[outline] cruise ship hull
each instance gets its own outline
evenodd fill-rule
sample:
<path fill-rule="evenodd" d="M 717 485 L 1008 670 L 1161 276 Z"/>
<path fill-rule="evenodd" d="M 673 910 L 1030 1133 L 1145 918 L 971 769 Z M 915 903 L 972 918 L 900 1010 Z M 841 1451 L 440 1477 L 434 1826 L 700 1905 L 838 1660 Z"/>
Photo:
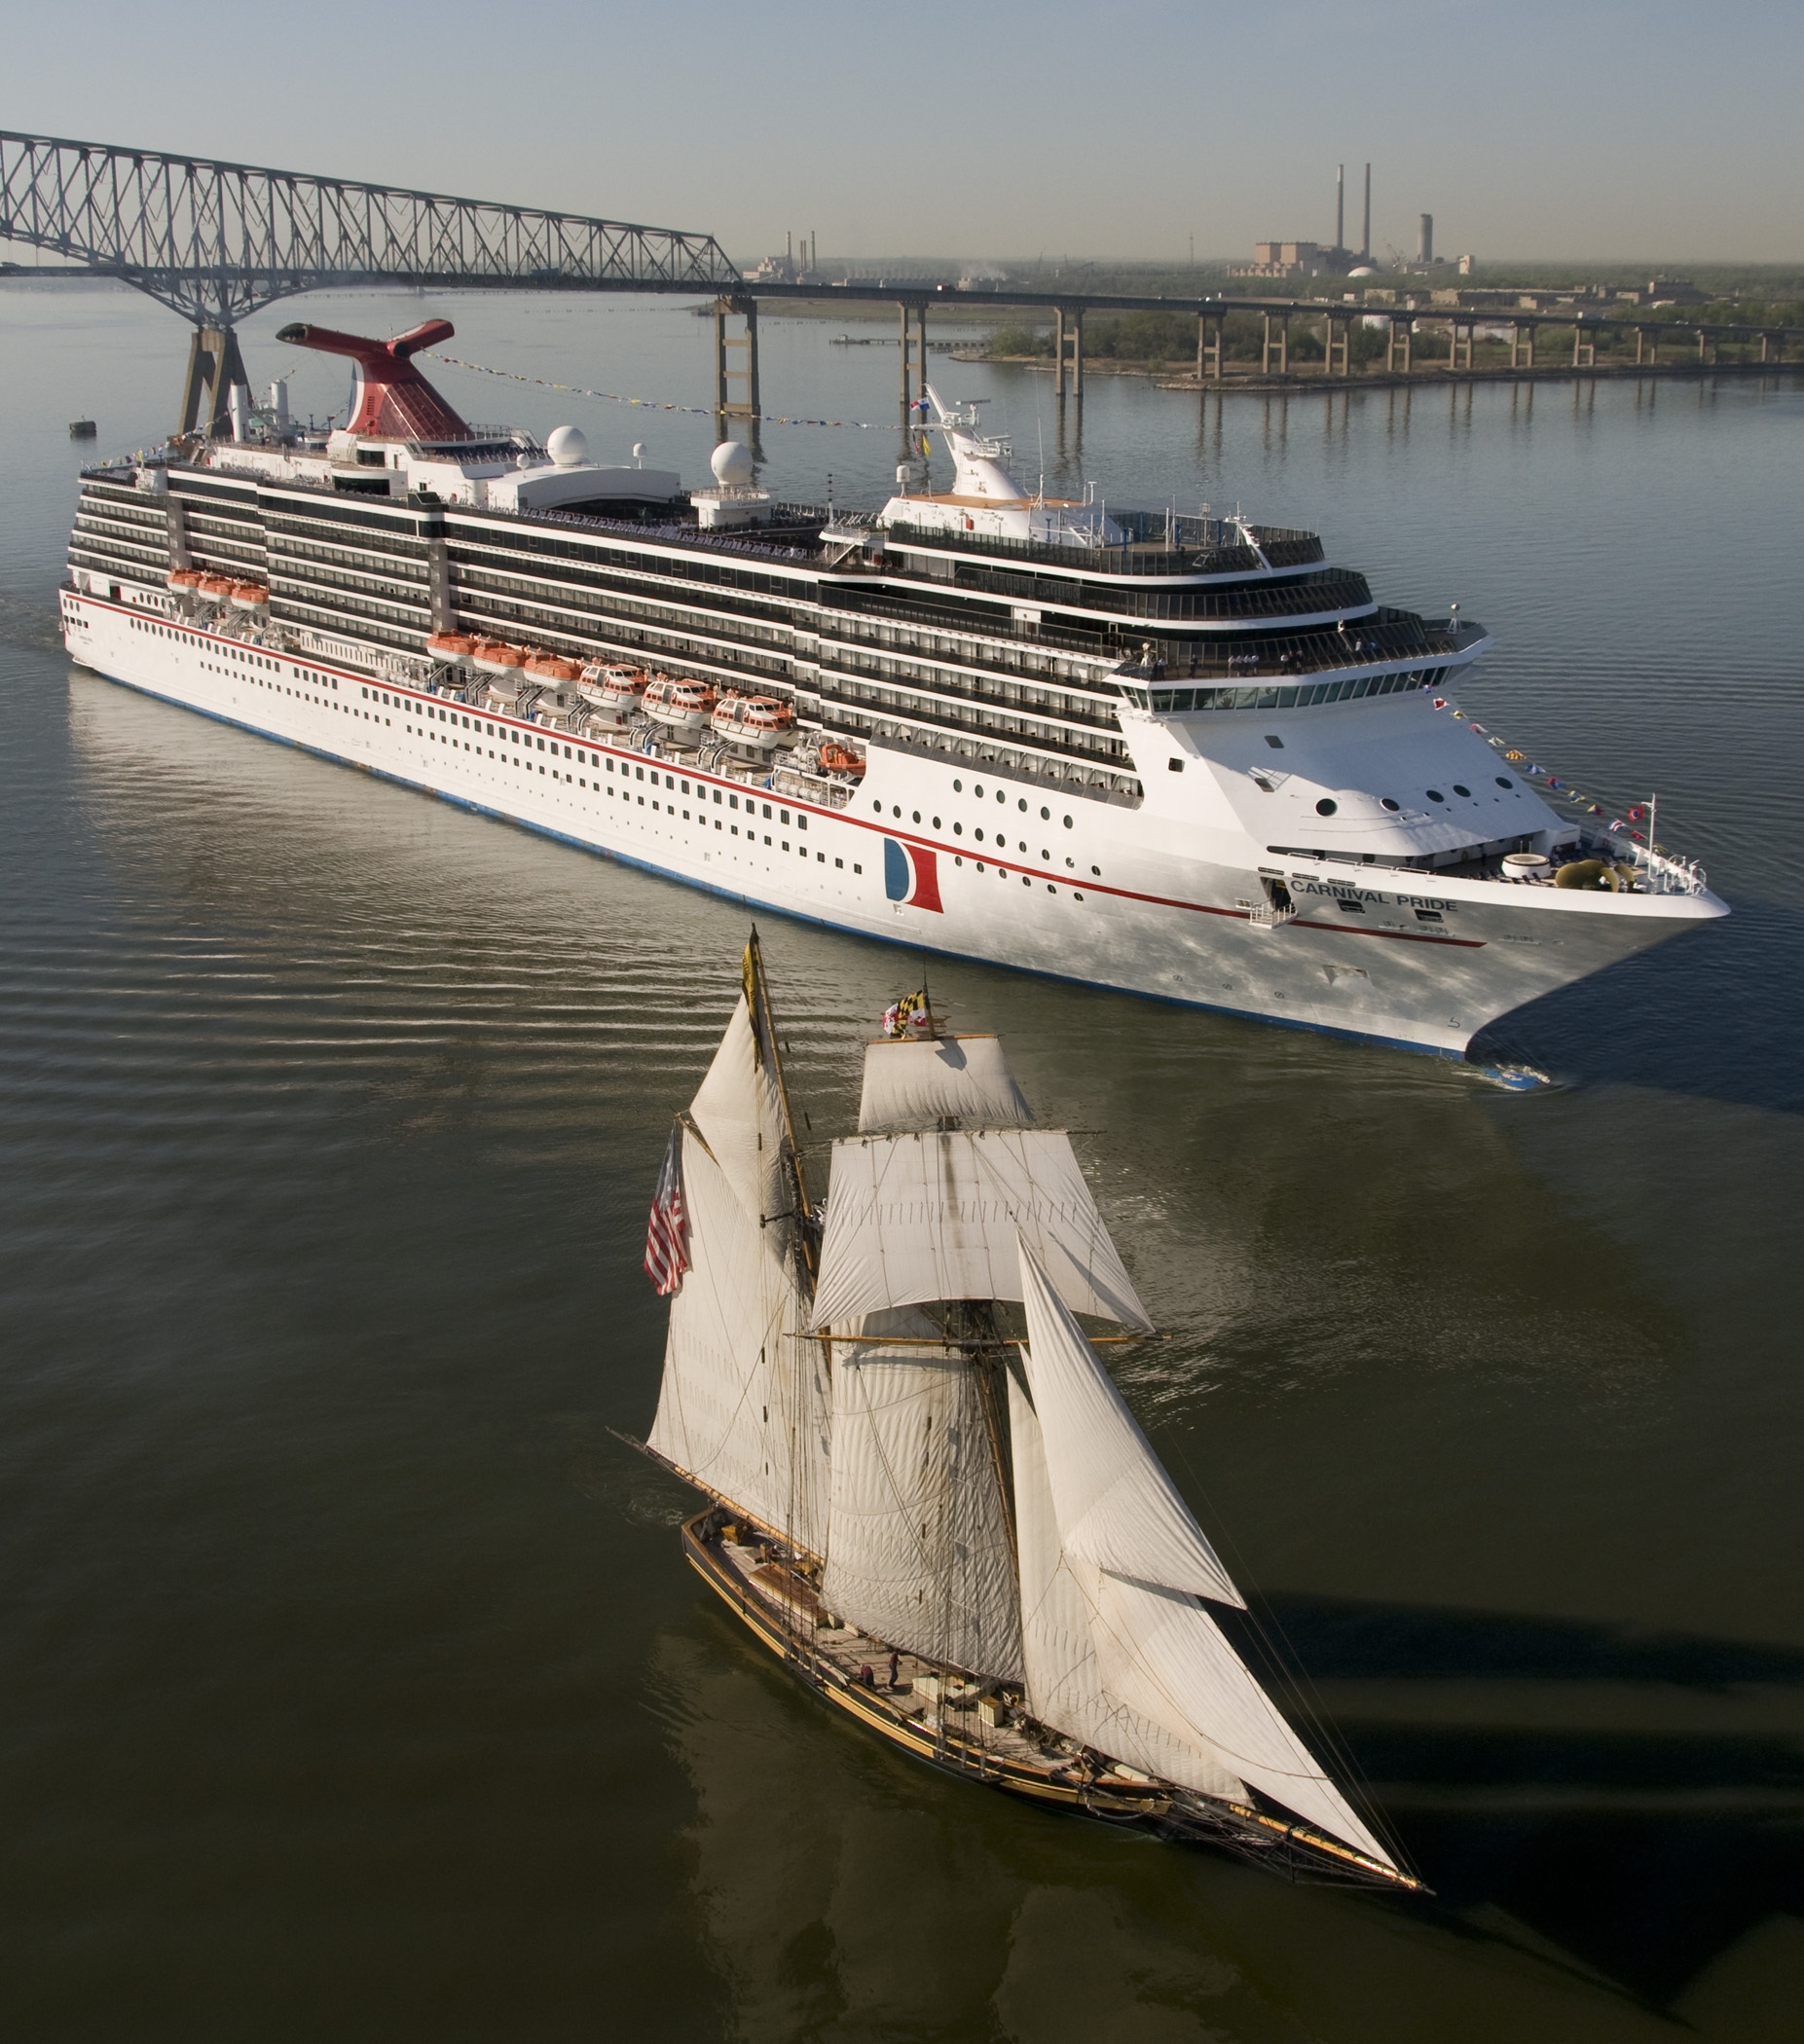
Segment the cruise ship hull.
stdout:
<path fill-rule="evenodd" d="M 350 644 L 343 660 L 306 656 L 216 632 L 150 597 L 139 605 L 66 587 L 60 596 L 65 642 L 74 659 L 109 679 L 753 906 L 892 942 L 1253 1018 L 1455 1057 L 1495 1018 L 1725 911 L 1712 895 L 1602 895 L 1332 863 L 1282 865 L 1287 920 L 1264 910 L 1272 862 L 1186 853 L 1154 819 L 1118 804 L 1054 795 L 988 769 L 983 778 L 1010 798 L 1000 816 L 975 810 L 953 761 L 872 743 L 865 778 L 842 806 L 802 799 L 636 749 L 624 734 L 571 736 L 443 700 L 364 667 Z M 1031 793 L 1036 820 L 1049 803 L 1073 821 L 1016 821 Z M 1029 839 L 996 843 L 999 821 L 1029 831 Z M 979 848 L 976 815 L 991 828 Z"/>

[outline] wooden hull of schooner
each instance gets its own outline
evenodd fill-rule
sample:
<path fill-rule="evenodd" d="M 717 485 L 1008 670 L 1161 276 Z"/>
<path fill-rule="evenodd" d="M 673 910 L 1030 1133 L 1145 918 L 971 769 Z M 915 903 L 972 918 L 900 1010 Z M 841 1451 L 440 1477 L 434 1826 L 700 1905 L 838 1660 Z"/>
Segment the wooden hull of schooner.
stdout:
<path fill-rule="evenodd" d="M 1093 1752 L 1066 1750 L 1016 1712 L 1009 1724 L 987 1725 L 977 1709 L 977 1684 L 961 1702 L 947 1674 L 898 1652 L 900 1683 L 878 1682 L 876 1663 L 889 1663 L 889 1644 L 832 1624 L 799 1556 L 778 1557 L 774 1543 L 731 1537 L 735 1525 L 719 1506 L 712 1506 L 683 1522 L 681 1537 L 685 1558 L 714 1592 L 796 1680 L 865 1731 L 940 1771 L 1050 1807 L 1171 1841 L 1214 1844 L 1299 1881 L 1425 1892 L 1417 1880 L 1377 1865 L 1330 1839 L 1248 1806 L 1220 1805 L 1165 1782 L 1137 1775 Z"/>

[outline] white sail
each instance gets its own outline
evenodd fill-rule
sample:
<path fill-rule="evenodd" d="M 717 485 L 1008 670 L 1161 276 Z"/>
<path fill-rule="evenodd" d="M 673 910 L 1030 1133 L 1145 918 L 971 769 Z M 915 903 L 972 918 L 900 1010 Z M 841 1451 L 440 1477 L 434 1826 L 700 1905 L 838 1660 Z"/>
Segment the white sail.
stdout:
<path fill-rule="evenodd" d="M 1074 1615 L 1081 1605 L 1095 1661 L 1083 1677 L 1090 1690 L 1155 1726 L 1182 1748 L 1210 1756 L 1214 1766 L 1254 1785 L 1291 1811 L 1386 1865 L 1392 1861 L 1315 1761 L 1188 1588 L 1160 1585 L 1159 1568 L 1205 1554 L 1233 1602 L 1241 1601 L 1173 1491 L 1170 1495 L 1195 1540 L 1185 1540 L 1165 1508 L 1143 1507 L 1148 1491 L 1116 1478 L 1099 1489 L 1097 1476 L 1113 1469 L 1109 1448 L 1093 1452 L 1098 1437 L 1109 1442 L 1109 1423 L 1098 1401 L 1074 1401 L 1073 1386 L 1104 1375 L 1096 1357 L 1023 1244 L 1022 1263 L 1029 1341 L 1022 1355 L 1044 1447 L 1046 1475 L 1070 1596 L 1047 1605 L 1066 1661 L 1079 1638 Z M 1039 1619 L 1023 1573 L 1023 1624 L 1031 1697 Z M 1131 1580 L 1073 1547 L 1074 1531 L 1093 1547 L 1132 1556 Z M 1159 1467 L 1123 1406 L 1119 1411 L 1147 1464 Z M 1200 1788 L 1205 1782 L 1155 1766 L 1147 1770 Z M 1076 1737 L 1088 1735 L 1052 1715 L 1048 1720 Z M 1021 1512 L 1020 1455 L 1017 1450 L 1017 1516 Z"/>
<path fill-rule="evenodd" d="M 1020 1299 L 1019 1242 L 1025 1242 L 1044 1265 L 1058 1296 L 1072 1309 L 1143 1329 L 1151 1325 L 1092 1199 L 1067 1136 L 1059 1130 L 966 1130 L 836 1141 L 813 1314 L 815 1327 L 855 1325 L 867 1313 L 940 1299 Z"/>
<path fill-rule="evenodd" d="M 1019 1681 L 1022 1670 L 1017 1591 L 999 1478 L 974 1369 L 956 1351 L 884 1346 L 883 1334 L 932 1335 L 937 1332 L 923 1315 L 905 1311 L 878 1316 L 872 1343 L 836 1346 L 832 1373 L 831 1504 L 823 1594 L 830 1610 L 892 1644 L 975 1674 Z"/>
<path fill-rule="evenodd" d="M 649 1446 L 688 1475 L 814 1554 L 824 1551 L 827 1528 L 828 1423 L 825 1363 L 820 1344 L 804 1333 L 805 1309 L 777 1230 L 763 1227 L 743 1203 L 725 1171 L 691 1131 L 683 1131 L 683 1191 L 691 1264 L 671 1303 L 664 1375 Z"/>
<path fill-rule="evenodd" d="M 1129 1583 L 1079 1564 L 1080 1585 L 1091 1600 L 1090 1626 L 1102 1678 L 1109 1690 L 1179 1739 L 1205 1741 L 1222 1763 L 1294 1813 L 1387 1866 L 1394 1864 L 1233 1650 L 1206 1610 L 1190 1594 Z"/>
<path fill-rule="evenodd" d="M 1228 1801 L 1245 1802 L 1245 1786 L 1204 1742 L 1177 1737 L 1110 1692 L 1091 1633 L 1096 1571 L 1086 1570 L 1091 1591 L 1087 1596 L 1061 1548 L 1040 1424 L 1033 1407 L 1012 1375 L 1009 1383 L 1013 1479 L 1019 1569 L 1022 1647 L 1028 1710 L 1044 1724 L 1132 1768 Z"/>
<path fill-rule="evenodd" d="M 866 1045 L 859 1121 L 860 1133 L 929 1128 L 948 1119 L 969 1127 L 1012 1127 L 1031 1125 L 1035 1119 L 1005 1059 L 999 1038 L 989 1035 L 967 1035 L 926 1040 L 880 1039 Z"/>
<path fill-rule="evenodd" d="M 1239 1607 L 1244 1602 L 1115 1387 L 1031 1252 L 1022 1245 L 1020 1283 L 1033 1363 L 1033 1398 L 1042 1427 L 1064 1552 L 1121 1577 L 1195 1593 Z"/>
<path fill-rule="evenodd" d="M 688 1111 L 744 1207 L 756 1221 L 787 1213 L 792 1199 L 782 1157 L 784 1123 L 775 1071 L 769 1057 L 760 1058 L 747 1001 L 741 995 L 709 1070 Z"/>

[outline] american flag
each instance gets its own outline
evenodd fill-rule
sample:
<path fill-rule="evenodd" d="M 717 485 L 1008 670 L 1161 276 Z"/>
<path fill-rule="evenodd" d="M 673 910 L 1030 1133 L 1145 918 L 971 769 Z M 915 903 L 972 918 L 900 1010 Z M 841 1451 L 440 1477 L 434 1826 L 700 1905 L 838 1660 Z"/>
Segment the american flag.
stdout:
<path fill-rule="evenodd" d="M 681 1129 L 674 1126 L 649 1212 L 644 1267 L 661 1297 L 678 1292 L 684 1272 L 691 1266 L 687 1244 L 687 1223 L 682 1195 L 681 1150 Z"/>

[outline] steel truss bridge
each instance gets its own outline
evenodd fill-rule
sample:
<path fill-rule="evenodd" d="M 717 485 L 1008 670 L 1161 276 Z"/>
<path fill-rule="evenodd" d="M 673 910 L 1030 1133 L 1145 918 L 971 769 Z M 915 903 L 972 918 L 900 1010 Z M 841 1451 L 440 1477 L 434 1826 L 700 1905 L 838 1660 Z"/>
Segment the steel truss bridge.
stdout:
<path fill-rule="evenodd" d="M 196 325 L 196 351 L 213 357 L 202 380 L 212 395 L 214 420 L 223 414 L 227 384 L 243 380 L 233 331 L 239 320 L 272 303 L 313 289 L 381 283 L 442 289 L 477 286 L 702 291 L 740 287 L 740 274 L 712 236 L 60 138 L 0 131 L 0 237 L 55 253 L 89 274 L 116 277 L 158 300 Z M 200 394 L 192 364 L 184 428 L 195 426 Z"/>
<path fill-rule="evenodd" d="M 1511 370 L 1534 368 L 1537 329 L 1571 329 L 1572 368 L 1595 367 L 1595 334 L 1633 332 L 1638 361 L 1675 326 L 1633 315 L 1339 303 L 1322 299 L 1153 297 L 1051 290 L 986 291 L 975 302 L 929 280 L 894 278 L 831 285 L 746 280 L 714 237 L 188 157 L 0 130 L 0 237 L 55 253 L 80 273 L 115 277 L 153 297 L 195 325 L 180 431 L 223 429 L 230 386 L 247 382 L 234 328 L 253 311 L 304 291 L 393 283 L 436 290 L 482 288 L 698 294 L 714 297 L 718 412 L 756 420 L 760 410 L 756 322 L 758 299 L 894 303 L 902 313 L 901 419 L 926 385 L 928 307 L 952 303 L 1055 313 L 1055 394 L 1083 393 L 1085 312 L 1103 309 L 1189 314 L 1197 318 L 1197 383 L 1219 388 L 1225 380 L 1224 320 L 1233 311 L 1264 315 L 1261 373 L 1287 378 L 1291 322 L 1320 323 L 1326 377 L 1350 377 L 1353 322 L 1373 317 L 1389 322 L 1386 368 L 1416 375 L 1411 337 L 1423 327 L 1447 334 L 1448 356 L 1432 368 L 1471 372 L 1477 330 L 1509 326 Z M 1783 361 L 1799 329 L 1676 324 L 1695 337 L 1700 365 L 1719 341 L 1759 340 L 1762 361 Z M 727 336 L 729 315 L 744 319 L 743 338 Z"/>

